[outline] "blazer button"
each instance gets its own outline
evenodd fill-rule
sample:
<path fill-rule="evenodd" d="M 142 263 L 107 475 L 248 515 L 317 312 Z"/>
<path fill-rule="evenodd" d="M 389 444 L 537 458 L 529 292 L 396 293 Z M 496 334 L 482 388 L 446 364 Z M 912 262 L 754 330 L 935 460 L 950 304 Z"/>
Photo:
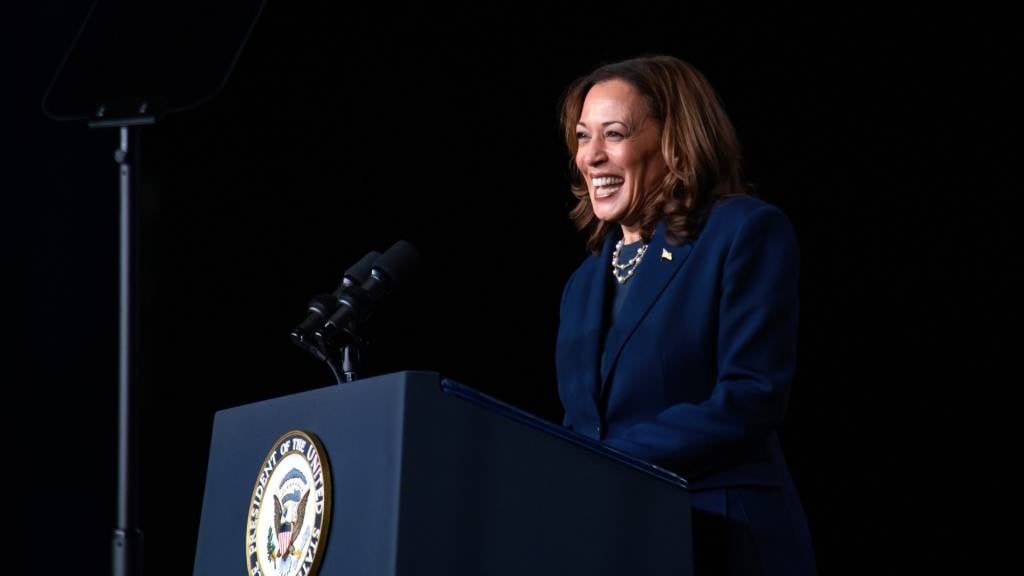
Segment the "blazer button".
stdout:
<path fill-rule="evenodd" d="M 595 427 L 595 431 L 598 438 L 602 437 L 601 436 L 602 430 L 602 426 L 598 425 Z"/>

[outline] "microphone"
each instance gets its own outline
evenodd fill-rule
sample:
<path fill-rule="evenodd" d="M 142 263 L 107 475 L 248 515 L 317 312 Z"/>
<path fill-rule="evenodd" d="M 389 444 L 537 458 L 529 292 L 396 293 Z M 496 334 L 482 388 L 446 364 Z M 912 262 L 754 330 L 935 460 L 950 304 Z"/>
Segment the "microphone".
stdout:
<path fill-rule="evenodd" d="M 344 274 L 340 285 L 332 294 L 319 294 L 313 297 L 307 306 L 308 317 L 290 333 L 291 341 L 300 347 L 308 350 L 318 357 L 323 356 L 315 348 L 309 335 L 337 310 L 340 301 L 346 291 L 356 289 L 370 278 L 372 264 L 381 257 L 380 253 L 376 251 L 370 251 L 348 269 Z"/>
<path fill-rule="evenodd" d="M 351 323 L 365 321 L 372 313 L 373 309 L 377 303 L 392 293 L 417 270 L 418 251 L 409 243 L 401 240 L 391 246 L 387 251 L 374 261 L 368 278 L 359 286 L 346 290 L 339 296 L 337 309 L 322 326 L 314 331 L 313 335 L 322 349 L 330 349 L 338 336 Z"/>

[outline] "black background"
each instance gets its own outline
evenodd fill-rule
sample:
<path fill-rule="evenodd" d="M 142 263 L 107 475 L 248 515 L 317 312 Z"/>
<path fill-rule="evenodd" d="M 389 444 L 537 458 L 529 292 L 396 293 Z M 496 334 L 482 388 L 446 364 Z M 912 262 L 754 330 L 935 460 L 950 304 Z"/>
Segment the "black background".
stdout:
<path fill-rule="evenodd" d="M 647 53 L 670 53 L 696 64 L 717 88 L 743 142 L 747 178 L 790 216 L 802 246 L 800 365 L 782 441 L 809 516 L 822 574 L 885 573 L 926 566 L 983 568 L 1008 538 L 993 523 L 1009 484 L 995 463 L 1010 456 L 1006 441 L 1016 409 L 1005 397 L 1019 381 L 1008 369 L 1019 323 L 1008 272 L 1016 268 L 1016 176 L 1009 116 L 1020 65 L 1007 63 L 1008 27 L 999 13 L 905 9 L 900 13 L 852 3 L 825 9 L 658 5 L 488 8 L 269 2 L 226 88 L 211 102 L 144 130 L 140 258 L 140 434 L 147 574 L 183 574 L 191 571 L 214 410 L 330 384 L 329 372 L 286 339 L 311 295 L 335 288 L 343 270 L 370 249 L 382 250 L 403 238 L 422 251 L 425 272 L 377 316 L 367 373 L 433 369 L 551 420 L 561 417 L 554 381 L 553 350 L 561 285 L 586 253 L 568 221 L 567 164 L 557 125 L 559 94 L 573 78 L 602 62 Z M 45 534 L 43 573 L 103 573 L 108 570 L 110 531 L 114 523 L 117 355 L 117 191 L 114 132 L 51 122 L 40 111 L 42 96 L 90 3 L 48 0 L 35 3 L 29 24 L 17 31 L 31 55 L 17 58 L 19 150 L 14 252 L 29 258 L 29 331 L 12 328 L 28 371 L 11 377 L 48 442 L 40 490 L 46 505 L 32 513 L 33 538 Z"/>

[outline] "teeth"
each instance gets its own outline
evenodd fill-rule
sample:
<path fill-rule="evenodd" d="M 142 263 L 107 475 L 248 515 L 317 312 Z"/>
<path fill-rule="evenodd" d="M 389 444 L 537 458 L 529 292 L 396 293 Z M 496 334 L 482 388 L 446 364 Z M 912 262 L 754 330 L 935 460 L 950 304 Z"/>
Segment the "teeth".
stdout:
<path fill-rule="evenodd" d="M 592 179 L 592 184 L 596 187 L 608 186 L 622 183 L 625 179 L 618 177 L 598 177 Z"/>

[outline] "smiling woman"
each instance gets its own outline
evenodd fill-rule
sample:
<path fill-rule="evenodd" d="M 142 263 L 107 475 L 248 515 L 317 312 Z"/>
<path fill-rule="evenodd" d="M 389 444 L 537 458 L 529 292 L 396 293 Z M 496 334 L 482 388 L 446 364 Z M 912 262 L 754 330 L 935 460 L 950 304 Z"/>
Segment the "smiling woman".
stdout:
<path fill-rule="evenodd" d="M 816 570 L 808 527 L 777 438 L 796 368 L 799 252 L 790 222 L 780 210 L 745 193 L 740 174 L 740 151 L 733 128 L 709 82 L 693 67 L 673 57 L 657 56 L 624 61 L 599 68 L 570 86 L 563 105 L 563 126 L 574 169 L 572 190 L 579 202 L 570 214 L 594 253 L 570 277 L 563 292 L 556 356 L 558 383 L 567 427 L 687 477 L 690 486 L 695 574 L 814 574 Z"/>
<path fill-rule="evenodd" d="M 629 244 L 640 240 L 640 223 L 634 212 L 642 197 L 640 190 L 655 190 L 668 171 L 667 166 L 660 153 L 659 138 L 659 126 L 651 116 L 641 94 L 630 84 L 618 78 L 595 84 L 587 94 L 577 126 L 576 166 L 586 183 L 593 213 L 599 220 L 620 222 L 623 229 L 624 241 Z"/>

